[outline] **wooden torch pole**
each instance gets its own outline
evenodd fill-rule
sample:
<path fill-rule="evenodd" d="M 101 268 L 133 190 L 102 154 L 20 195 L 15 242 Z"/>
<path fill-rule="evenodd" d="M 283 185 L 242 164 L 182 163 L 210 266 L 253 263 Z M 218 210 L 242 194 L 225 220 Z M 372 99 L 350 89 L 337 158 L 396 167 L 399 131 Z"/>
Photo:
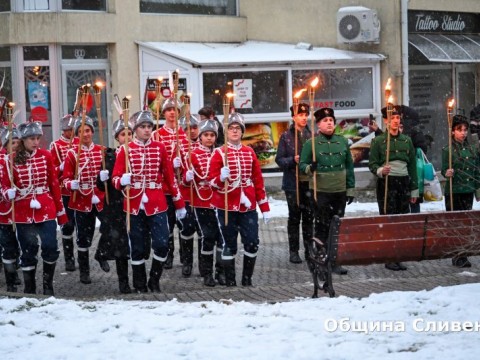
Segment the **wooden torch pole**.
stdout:
<path fill-rule="evenodd" d="M 9 102 L 6 107 L 6 119 L 8 123 L 9 139 L 8 137 L 9 149 L 8 147 L 9 155 L 9 167 L 11 187 L 14 188 L 15 185 L 14 182 L 13 170 L 14 166 L 13 138 L 13 110 L 15 106 L 15 103 Z M 14 232 L 16 231 L 15 212 L 14 199 L 11 200 L 12 223 L 12 227 Z"/>
<path fill-rule="evenodd" d="M 453 115 L 452 117 L 453 111 L 453 107 L 455 103 L 455 99 L 452 98 L 448 103 L 447 108 L 448 132 L 448 153 L 449 169 L 452 169 L 452 129 Z M 453 211 L 453 176 L 449 178 L 450 204 L 450 211 Z"/>
<path fill-rule="evenodd" d="M 223 112 L 224 120 L 223 118 L 224 134 L 225 141 L 224 144 L 224 166 L 228 166 L 228 119 L 230 111 L 230 103 L 231 93 L 227 93 L 223 99 Z M 228 181 L 226 178 L 224 186 L 224 192 L 225 214 L 225 225 L 228 225 Z"/>
<path fill-rule="evenodd" d="M 173 95 L 175 110 L 175 122 L 176 144 L 176 155 L 179 159 L 181 155 L 180 149 L 179 128 L 179 123 L 178 119 L 179 115 L 178 108 L 178 97 L 177 99 L 178 94 L 179 78 L 179 73 L 178 69 L 172 73 L 173 89 Z M 180 177 L 181 175 L 179 169 L 176 169 L 177 181 L 179 185 L 180 183 Z"/>
<path fill-rule="evenodd" d="M 312 161 L 316 163 L 315 140 L 314 132 L 315 126 L 314 107 L 315 89 L 318 84 L 320 78 L 316 77 L 310 84 L 308 91 L 309 90 L 310 115 L 311 119 L 311 124 L 312 136 L 311 140 L 312 150 Z M 317 187 L 316 170 L 313 173 L 313 184 L 314 198 L 317 202 L 317 195 L 316 191 Z"/>
<path fill-rule="evenodd" d="M 82 148 L 82 143 L 81 139 L 84 129 L 86 119 L 87 107 L 87 102 L 90 90 L 90 84 L 82 85 L 82 117 L 80 129 L 79 134 L 79 142 L 77 152 L 76 163 L 75 167 L 74 180 L 78 180 L 79 165 Z M 72 195 L 74 201 L 76 201 L 76 197 L 77 191 L 74 191 Z"/>
<path fill-rule="evenodd" d="M 160 113 L 161 93 L 161 86 L 163 79 L 164 78 L 160 77 L 155 80 L 155 96 L 156 94 L 155 101 L 156 121 L 156 129 L 158 132 L 159 127 Z"/>
<path fill-rule="evenodd" d="M 129 106 L 130 96 L 126 96 L 126 97 L 122 99 L 122 107 L 124 123 L 124 128 L 128 130 L 129 110 Z M 126 214 L 126 219 L 127 233 L 131 232 L 130 231 L 130 186 L 126 186 L 125 189 L 126 205 L 127 209 Z M 126 173 L 130 173 L 129 158 L 129 150 L 128 137 L 124 143 L 125 155 L 125 169 Z"/>
<path fill-rule="evenodd" d="M 103 135 L 103 126 L 101 110 L 101 93 L 103 85 L 101 82 L 96 82 L 93 86 L 94 92 L 94 96 L 96 108 L 98 122 L 99 130 L 99 136 L 100 140 L 101 152 L 102 170 L 106 170 L 105 155 L 105 151 Z M 105 199 L 107 204 L 109 204 L 109 198 L 108 187 L 106 181 L 104 183 L 105 195 Z"/>
<path fill-rule="evenodd" d="M 294 160 L 296 163 L 296 196 L 297 206 L 299 206 L 299 164 L 300 163 L 296 162 L 296 158 L 298 155 L 298 131 L 296 121 L 294 121 L 295 135 L 295 149 Z M 302 89 L 295 94 L 293 98 L 293 114 L 294 118 L 297 116 L 298 112 L 299 101 L 301 94 L 307 89 Z"/>
<path fill-rule="evenodd" d="M 393 109 L 393 100 L 391 96 L 391 78 L 388 78 L 387 83 L 385 89 L 385 95 L 387 115 L 387 124 L 386 128 L 387 138 L 386 151 L 385 158 L 386 156 L 385 165 L 389 165 L 390 145 L 391 140 L 390 131 L 391 117 Z M 388 193 L 388 180 L 389 178 L 387 174 L 385 177 L 384 198 L 384 214 L 387 215 Z"/>

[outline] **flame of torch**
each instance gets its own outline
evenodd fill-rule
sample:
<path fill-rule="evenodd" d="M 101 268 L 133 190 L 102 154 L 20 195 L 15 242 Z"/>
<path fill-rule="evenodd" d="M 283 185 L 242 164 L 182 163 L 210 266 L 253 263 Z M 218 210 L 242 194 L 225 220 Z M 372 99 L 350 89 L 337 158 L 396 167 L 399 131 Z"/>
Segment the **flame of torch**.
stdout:
<path fill-rule="evenodd" d="M 223 110 L 224 120 L 223 118 L 224 126 L 224 136 L 225 140 L 224 145 L 224 162 L 225 166 L 228 166 L 228 137 L 227 133 L 228 129 L 228 119 L 230 111 L 231 104 L 231 100 L 234 94 L 230 92 L 224 95 L 223 104 Z M 229 184 L 228 180 L 225 180 L 224 189 L 225 194 L 224 198 L 225 206 L 225 224 L 228 225 L 228 184 Z"/>

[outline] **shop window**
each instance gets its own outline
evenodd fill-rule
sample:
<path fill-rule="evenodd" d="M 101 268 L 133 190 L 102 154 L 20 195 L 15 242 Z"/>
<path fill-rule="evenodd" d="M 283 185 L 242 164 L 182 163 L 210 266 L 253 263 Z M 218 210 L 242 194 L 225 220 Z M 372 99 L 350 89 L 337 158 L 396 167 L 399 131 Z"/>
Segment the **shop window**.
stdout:
<path fill-rule="evenodd" d="M 229 92 L 235 93 L 235 107 L 238 112 L 244 114 L 273 113 L 284 113 L 289 111 L 288 88 L 288 75 L 287 71 L 256 71 L 252 72 L 203 73 L 204 105 L 212 107 L 218 115 L 223 113 L 222 106 L 222 100 L 224 95 Z"/>
<path fill-rule="evenodd" d="M 108 47 L 105 45 L 69 45 L 67 46 L 62 46 L 62 59 L 69 60 L 79 60 L 84 59 L 88 60 L 103 59 L 108 59 Z"/>
<path fill-rule="evenodd" d="M 8 1 L 0 1 L 0 12 L 11 12 L 10 1 L 6 0 Z"/>
<path fill-rule="evenodd" d="M 108 117 L 107 111 L 108 107 L 107 98 L 107 94 L 105 89 L 105 85 L 107 82 L 107 71 L 102 69 L 86 70 L 79 69 L 73 70 L 74 69 L 65 71 L 65 82 L 67 98 L 66 100 L 69 113 L 73 112 L 76 99 L 77 89 L 83 85 L 90 83 L 92 85 L 98 82 L 103 84 L 100 99 L 100 104 L 96 104 L 93 91 L 88 95 L 86 105 L 86 114 L 92 118 L 95 127 L 94 142 L 99 143 L 100 137 L 99 125 L 100 125 L 97 112 L 97 105 L 100 105 L 102 123 L 103 143 L 108 144 Z"/>
<path fill-rule="evenodd" d="M 427 135 L 433 140 L 427 154 L 430 160 L 434 164 L 435 168 L 441 168 L 441 159 L 442 149 L 448 142 L 448 137 L 450 133 L 447 120 L 446 103 L 452 92 L 452 75 L 450 67 L 442 68 L 438 66 L 431 66 L 420 69 L 414 69 L 410 68 L 409 75 L 409 80 L 410 106 L 416 110 L 419 114 L 420 120 L 420 130 Z"/>
<path fill-rule="evenodd" d="M 293 90 L 296 91 L 306 87 L 316 77 L 320 78 L 319 84 L 315 94 L 315 108 L 327 107 L 338 110 L 373 109 L 373 71 L 371 67 L 365 68 L 342 68 L 315 70 L 296 70 L 292 72 L 293 80 Z"/>
<path fill-rule="evenodd" d="M 106 11 L 106 0 L 62 0 L 62 10 L 73 10 L 94 11 Z"/>
<path fill-rule="evenodd" d="M 34 60 L 48 60 L 49 58 L 49 51 L 48 46 L 25 46 L 23 47 L 24 59 L 25 61 Z"/>
<path fill-rule="evenodd" d="M 10 47 L 6 46 L 0 46 L 0 119 L 4 115 L 3 111 L 5 106 L 7 102 L 14 100 L 12 96 L 12 78 L 10 58 Z"/>
<path fill-rule="evenodd" d="M 48 10 L 50 9 L 49 4 L 49 0 L 23 0 L 23 4 L 25 12 L 26 11 L 35 11 Z"/>
<path fill-rule="evenodd" d="M 24 69 L 26 108 L 26 119 L 41 122 L 44 129 L 44 135 L 41 140 L 41 147 L 45 149 L 52 140 L 51 125 L 51 104 L 50 81 L 50 66 L 25 66 Z"/>
<path fill-rule="evenodd" d="M 143 13 L 189 14 L 208 15 L 227 15 L 236 16 L 236 0 L 184 0 L 180 1 L 176 0 L 140 0 L 140 12 Z"/>

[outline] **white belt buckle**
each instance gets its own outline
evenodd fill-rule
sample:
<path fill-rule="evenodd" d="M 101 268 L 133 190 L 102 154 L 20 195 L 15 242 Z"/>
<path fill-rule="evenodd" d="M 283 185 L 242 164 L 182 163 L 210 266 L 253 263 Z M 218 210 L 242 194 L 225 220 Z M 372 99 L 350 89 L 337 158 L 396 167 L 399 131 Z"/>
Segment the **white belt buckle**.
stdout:
<path fill-rule="evenodd" d="M 134 182 L 133 187 L 136 189 L 141 189 L 141 187 L 142 187 L 140 182 Z"/>
<path fill-rule="evenodd" d="M 154 182 L 150 182 L 149 185 L 149 189 L 155 189 L 156 187 L 156 183 Z"/>

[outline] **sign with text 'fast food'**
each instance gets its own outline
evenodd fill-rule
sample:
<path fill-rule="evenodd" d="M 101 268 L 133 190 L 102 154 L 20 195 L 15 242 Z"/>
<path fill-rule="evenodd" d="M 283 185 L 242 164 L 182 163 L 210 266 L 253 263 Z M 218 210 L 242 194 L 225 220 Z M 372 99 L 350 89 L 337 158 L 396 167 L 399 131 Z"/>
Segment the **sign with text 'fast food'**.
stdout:
<path fill-rule="evenodd" d="M 235 95 L 234 100 L 234 104 L 235 108 L 240 109 L 252 108 L 252 79 L 233 79 L 233 90 Z"/>

